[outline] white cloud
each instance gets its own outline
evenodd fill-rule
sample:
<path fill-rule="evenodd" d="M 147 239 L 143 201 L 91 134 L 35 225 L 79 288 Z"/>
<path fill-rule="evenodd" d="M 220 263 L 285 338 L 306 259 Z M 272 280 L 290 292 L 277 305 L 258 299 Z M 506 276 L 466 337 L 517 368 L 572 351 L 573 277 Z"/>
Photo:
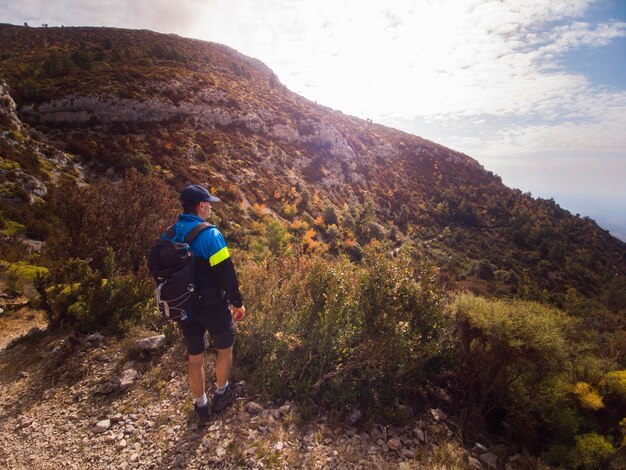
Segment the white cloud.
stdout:
<path fill-rule="evenodd" d="M 146 28 L 224 43 L 268 64 L 288 87 L 324 105 L 401 128 L 465 152 L 481 160 L 501 156 L 522 158 L 543 153 L 586 151 L 590 155 L 609 152 L 626 159 L 626 90 L 598 86 L 581 74 L 569 71 L 562 61 L 563 56 L 584 47 L 597 49 L 626 36 L 626 23 L 609 19 L 591 22 L 588 13 L 591 6 L 601 0 L 390 0 L 383 2 L 376 0 L 182 0 L 174 2 L 163 0 L 68 1 L 0 0 L 1 21 L 20 23 L 32 17 L 35 23 L 78 25 L 83 24 Z"/>
<path fill-rule="evenodd" d="M 557 58 L 566 51 L 585 46 L 598 47 L 626 34 L 626 23 L 610 22 L 594 25 L 579 20 L 592 2 L 588 0 L 558 1 L 539 0 L 519 2 L 478 0 L 429 2 L 393 1 L 384 3 L 350 0 L 339 2 L 321 0 L 317 2 L 291 1 L 254 2 L 260 7 L 252 8 L 250 1 L 231 2 L 226 15 L 215 15 L 226 2 L 213 2 L 204 17 L 199 17 L 194 33 L 226 42 L 243 52 L 264 60 L 290 88 L 322 103 L 350 113 L 379 120 L 383 116 L 401 118 L 442 115 L 449 119 L 464 119 L 479 115 L 531 117 L 549 121 L 581 115 L 580 101 L 599 92 L 582 76 L 561 70 Z M 595 115 L 603 113 L 601 107 L 588 110 Z"/>

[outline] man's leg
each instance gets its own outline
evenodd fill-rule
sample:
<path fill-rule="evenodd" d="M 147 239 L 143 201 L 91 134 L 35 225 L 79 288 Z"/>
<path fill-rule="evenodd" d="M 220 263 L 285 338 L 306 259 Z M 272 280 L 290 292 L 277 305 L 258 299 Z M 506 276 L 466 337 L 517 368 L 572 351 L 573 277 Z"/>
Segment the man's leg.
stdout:
<path fill-rule="evenodd" d="M 237 397 L 237 393 L 235 385 L 228 382 L 233 359 L 233 346 L 235 334 L 234 327 L 232 326 L 228 330 L 214 337 L 217 353 L 215 364 L 216 380 L 216 387 L 214 395 L 212 408 L 215 413 L 221 412 L 234 402 Z"/>
<path fill-rule="evenodd" d="M 203 396 L 205 392 L 205 382 L 204 359 L 204 352 L 196 355 L 189 355 L 188 372 L 189 383 L 194 399 L 196 399 Z"/>
<path fill-rule="evenodd" d="M 233 348 L 232 346 L 225 349 L 217 349 L 217 355 L 215 364 L 216 382 L 217 387 L 223 387 L 228 380 L 232 363 Z"/>

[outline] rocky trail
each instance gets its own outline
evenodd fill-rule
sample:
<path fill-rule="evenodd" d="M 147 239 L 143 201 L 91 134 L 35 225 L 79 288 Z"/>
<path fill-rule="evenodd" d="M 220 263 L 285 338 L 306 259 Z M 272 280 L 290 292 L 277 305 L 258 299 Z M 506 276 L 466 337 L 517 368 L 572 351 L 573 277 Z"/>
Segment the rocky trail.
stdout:
<path fill-rule="evenodd" d="M 474 455 L 462 448 L 443 412 L 434 409 L 412 418 L 409 425 L 400 427 L 364 423 L 360 412 L 353 413 L 347 423 L 334 423 L 322 416 L 303 425 L 294 404 L 263 401 L 259 396 L 244 395 L 229 409 L 202 426 L 197 424 L 186 384 L 184 348 L 178 338 L 166 342 L 165 336 L 147 332 L 136 332 L 123 339 L 99 333 L 90 336 L 64 333 L 49 333 L 35 328 L 24 338 L 0 352 L 0 468 L 74 469 L 163 468 L 327 468 L 349 469 L 390 468 L 415 469 L 497 468 L 497 456 L 483 447 L 474 448 Z M 22 328 L 2 329 L 3 345 L 24 332 L 25 325 L 41 324 L 42 318 L 35 313 L 27 322 L 15 314 L 2 323 L 20 323 Z M 206 377 L 213 376 L 209 359 Z"/>

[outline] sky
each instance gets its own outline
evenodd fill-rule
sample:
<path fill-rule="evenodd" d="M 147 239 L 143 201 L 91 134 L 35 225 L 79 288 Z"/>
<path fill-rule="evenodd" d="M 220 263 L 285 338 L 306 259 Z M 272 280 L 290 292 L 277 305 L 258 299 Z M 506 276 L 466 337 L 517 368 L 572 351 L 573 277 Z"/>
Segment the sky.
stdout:
<path fill-rule="evenodd" d="M 267 64 L 289 89 L 326 106 L 424 137 L 470 155 L 503 179 L 503 183 L 542 198 L 551 198 L 573 213 L 590 216 L 626 242 L 626 0 L 361 0 L 114 0 L 106 2 L 99 0 L 0 0 L 0 23 L 59 26 L 106 26 L 140 28 L 223 43 Z"/>

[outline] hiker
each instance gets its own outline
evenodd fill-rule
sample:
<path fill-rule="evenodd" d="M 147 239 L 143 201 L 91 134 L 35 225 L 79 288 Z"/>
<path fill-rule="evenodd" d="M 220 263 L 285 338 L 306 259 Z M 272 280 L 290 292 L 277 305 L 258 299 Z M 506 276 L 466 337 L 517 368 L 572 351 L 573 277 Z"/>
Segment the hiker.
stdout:
<path fill-rule="evenodd" d="M 240 321 L 245 317 L 245 309 L 238 285 L 238 280 L 224 237 L 213 224 L 199 233 L 191 243 L 192 252 L 197 262 L 195 278 L 197 305 L 192 314 L 176 321 L 182 330 L 188 354 L 188 374 L 190 387 L 194 398 L 194 409 L 201 422 L 206 421 L 210 415 L 205 386 L 204 353 L 207 346 L 205 342 L 205 331 L 209 332 L 217 352 L 215 367 L 216 387 L 212 404 L 212 412 L 219 413 L 235 401 L 236 395 L 235 385 L 229 382 L 235 331 L 234 319 Z M 163 236 L 182 243 L 191 229 L 208 219 L 211 213 L 211 203 L 221 201 L 216 197 L 211 195 L 207 189 L 198 185 L 189 185 L 183 189 L 180 195 L 183 211 L 170 233 Z"/>

